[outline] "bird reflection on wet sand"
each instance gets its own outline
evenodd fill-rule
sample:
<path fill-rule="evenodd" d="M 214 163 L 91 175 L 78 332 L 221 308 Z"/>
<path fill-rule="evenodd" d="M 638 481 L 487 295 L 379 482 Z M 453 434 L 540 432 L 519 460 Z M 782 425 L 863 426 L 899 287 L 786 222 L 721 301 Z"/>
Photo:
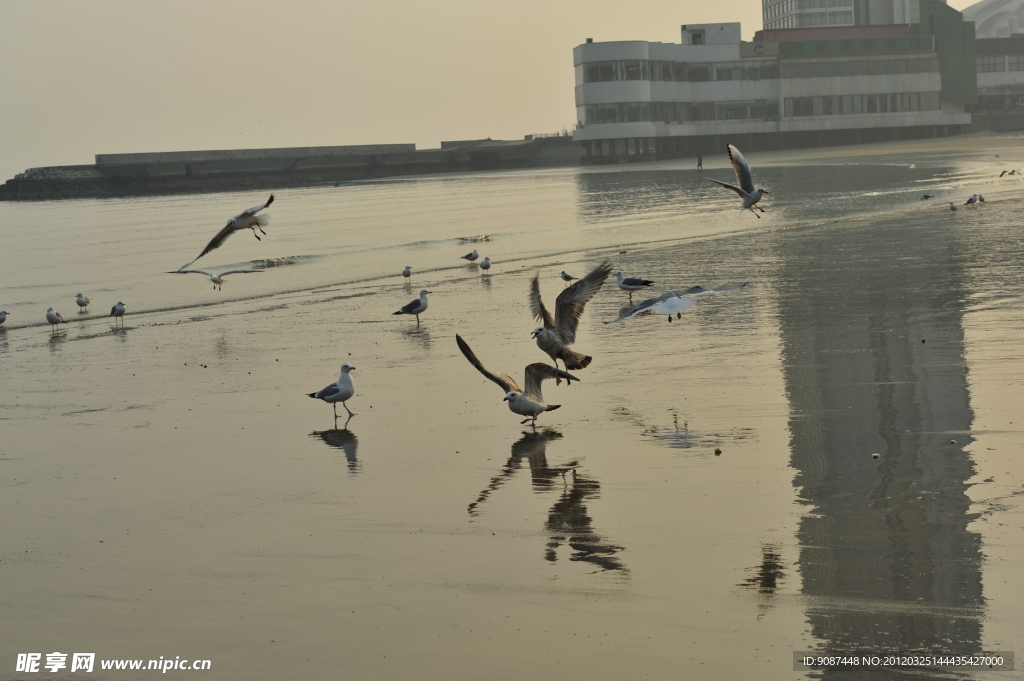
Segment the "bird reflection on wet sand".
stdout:
<path fill-rule="evenodd" d="M 754 572 L 751 576 L 746 578 L 738 586 L 745 589 L 756 590 L 759 596 L 758 603 L 758 620 L 773 606 L 773 597 L 779 587 L 779 583 L 785 579 L 785 573 L 781 556 L 776 546 L 766 545 L 761 546 L 762 560 L 760 565 L 746 569 L 747 572 Z"/>
<path fill-rule="evenodd" d="M 548 428 L 535 432 L 523 432 L 523 436 L 511 446 L 511 454 L 503 470 L 491 479 L 488 485 L 468 507 L 469 514 L 477 517 L 480 513 L 480 505 L 511 478 L 521 468 L 525 458 L 529 465 L 534 492 L 560 491 L 559 498 L 549 510 L 545 528 L 551 535 L 545 547 L 545 560 L 557 562 L 559 546 L 568 546 L 574 552 L 569 556 L 569 561 L 590 563 L 602 570 L 629 571 L 617 556 L 625 547 L 608 544 L 594 529 L 585 502 L 600 497 L 600 483 L 578 470 L 579 462 L 574 459 L 563 466 L 549 466 L 546 457 L 546 446 L 550 442 L 561 438 L 563 434 Z"/>
<path fill-rule="evenodd" d="M 343 451 L 346 459 L 349 472 L 352 474 L 358 473 L 361 468 L 361 464 L 357 458 L 358 440 L 357 436 L 351 431 L 346 428 L 342 429 L 334 429 L 323 431 L 314 431 L 309 436 L 313 438 L 319 438 L 329 446 Z"/>

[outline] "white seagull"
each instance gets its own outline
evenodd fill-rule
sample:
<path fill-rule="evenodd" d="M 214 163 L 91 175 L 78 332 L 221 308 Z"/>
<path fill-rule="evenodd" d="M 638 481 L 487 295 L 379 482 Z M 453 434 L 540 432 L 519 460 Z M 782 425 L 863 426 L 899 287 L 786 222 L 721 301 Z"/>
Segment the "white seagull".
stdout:
<path fill-rule="evenodd" d="M 404 270 L 402 272 L 402 276 L 408 279 L 409 278 L 411 277 L 411 266 L 405 266 Z"/>
<path fill-rule="evenodd" d="M 578 278 L 571 275 L 567 273 L 564 270 L 559 273 L 561 278 L 568 286 L 568 283 Z"/>
<path fill-rule="evenodd" d="M 485 271 L 489 270 L 491 268 L 491 264 L 489 256 L 484 258 L 484 259 L 480 264 L 480 268 Z"/>
<path fill-rule="evenodd" d="M 257 227 L 263 235 L 267 235 L 263 228 L 269 225 L 271 216 L 267 214 L 257 216 L 256 214 L 270 205 L 275 200 L 272 193 L 266 203 L 261 206 L 255 206 L 248 209 L 228 220 L 226 224 L 211 240 L 197 257 L 179 269 L 183 270 L 191 265 L 197 260 L 223 244 L 229 236 L 235 232 L 246 228 L 251 229 L 257 240 L 261 239 L 256 233 Z"/>
<path fill-rule="evenodd" d="M 249 270 L 233 270 L 219 273 L 213 272 L 214 273 L 198 270 L 181 270 L 171 273 L 198 273 L 209 277 L 212 282 L 214 289 L 221 290 L 222 285 L 226 280 L 223 278 L 231 274 L 250 273 L 259 273 L 262 271 L 260 270 L 247 269 Z"/>
<path fill-rule="evenodd" d="M 336 403 L 341 402 L 348 413 L 350 417 L 356 415 L 349 410 L 346 403 L 348 399 L 352 398 L 355 392 L 354 386 L 350 372 L 356 368 L 347 362 L 342 364 L 339 378 L 336 382 L 329 385 L 314 393 L 309 393 L 308 397 L 319 399 L 333 405 L 335 421 L 337 420 Z"/>
<path fill-rule="evenodd" d="M 479 256 L 478 251 L 475 249 L 470 253 L 460 257 L 463 259 L 465 259 L 468 261 L 473 262 L 477 260 Z"/>
<path fill-rule="evenodd" d="M 535 425 L 537 417 L 543 412 L 557 409 L 562 405 L 547 405 L 543 400 L 541 385 L 544 380 L 550 378 L 573 380 L 580 380 L 574 376 L 543 363 L 532 363 L 525 368 L 525 390 L 521 389 L 514 379 L 503 373 L 493 373 L 487 370 L 462 338 L 457 335 L 456 337 L 459 348 L 470 363 L 487 378 L 501 387 L 505 393 L 504 401 L 508 402 L 509 409 L 514 413 L 528 417 L 520 423 Z"/>
<path fill-rule="evenodd" d="M 120 319 L 123 327 L 123 317 L 125 313 L 125 306 L 123 302 L 119 301 L 112 307 L 109 316 L 115 317 L 115 323 Z"/>
<path fill-rule="evenodd" d="M 419 297 L 410 302 L 397 311 L 392 315 L 400 315 L 411 314 L 416 315 L 417 325 L 419 325 L 419 315 L 427 310 L 428 304 L 427 294 L 432 292 L 424 289 L 419 292 Z"/>
<path fill-rule="evenodd" d="M 974 194 L 966 201 L 964 205 L 971 205 L 975 204 L 978 200 L 978 194 Z"/>
<path fill-rule="evenodd" d="M 88 306 L 91 301 L 91 299 L 85 296 L 81 293 L 77 293 L 76 302 L 78 306 L 84 310 Z"/>
<path fill-rule="evenodd" d="M 52 330 L 56 330 L 58 324 L 63 323 L 67 323 L 59 313 L 55 311 L 53 307 L 49 307 L 46 312 L 46 318 L 48 322 L 52 325 Z"/>
<path fill-rule="evenodd" d="M 757 217 L 761 217 L 754 211 L 755 207 L 762 212 L 766 212 L 756 205 L 763 195 L 770 193 L 762 188 L 754 188 L 750 166 L 738 149 L 730 144 L 727 148 L 731 163 L 737 177 L 737 185 L 731 184 L 710 178 L 707 178 L 712 182 L 736 192 L 743 201 L 741 209 L 750 209 Z"/>
<path fill-rule="evenodd" d="M 670 322 L 674 313 L 679 319 L 681 311 L 694 305 L 696 300 L 682 297 L 711 292 L 700 286 L 695 286 L 687 289 L 668 291 L 656 297 L 645 300 L 622 313 L 615 321 L 623 321 L 644 313 L 667 314 Z"/>
<path fill-rule="evenodd" d="M 651 286 L 656 282 L 642 278 L 630 278 L 624 277 L 622 271 L 617 271 L 616 274 L 618 287 L 622 290 L 629 292 L 629 299 L 632 304 L 632 292 L 636 290 L 640 290 Z"/>
<path fill-rule="evenodd" d="M 5 310 L 0 310 L 0 324 L 3 324 L 6 320 L 9 313 Z"/>
<path fill-rule="evenodd" d="M 556 299 L 554 317 L 545 307 L 541 297 L 539 285 L 539 275 L 535 275 L 531 283 L 529 300 L 532 316 L 543 324 L 533 330 L 532 335 L 536 340 L 537 346 L 552 358 L 556 369 L 558 360 L 562 360 L 567 371 L 586 368 L 592 361 L 592 357 L 574 351 L 569 348 L 575 341 L 576 331 L 585 306 L 597 293 L 611 272 L 611 263 L 604 262 L 583 278 L 561 292 Z M 560 378 L 556 377 L 556 384 L 560 384 Z"/>
<path fill-rule="evenodd" d="M 957 211 L 958 209 L 954 202 L 950 202 L 949 205 L 949 209 L 952 211 Z"/>

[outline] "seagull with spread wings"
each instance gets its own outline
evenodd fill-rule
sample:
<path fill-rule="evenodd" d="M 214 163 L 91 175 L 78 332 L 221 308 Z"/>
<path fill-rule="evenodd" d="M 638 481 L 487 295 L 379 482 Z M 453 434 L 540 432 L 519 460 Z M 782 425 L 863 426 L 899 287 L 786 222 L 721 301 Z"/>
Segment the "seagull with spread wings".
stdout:
<path fill-rule="evenodd" d="M 194 259 L 179 269 L 183 270 L 190 266 L 196 261 L 222 245 L 232 233 L 246 228 L 251 229 L 257 240 L 261 239 L 256 233 L 257 228 L 263 235 L 267 235 L 263 228 L 270 224 L 270 214 L 256 215 L 261 211 L 271 205 L 275 197 L 272 193 L 266 203 L 261 206 L 255 206 L 248 209 L 228 220 L 226 224 L 211 240 L 199 255 Z"/>
<path fill-rule="evenodd" d="M 730 143 L 727 147 L 728 154 L 737 179 L 737 185 L 730 184 L 725 182 L 709 178 L 710 181 L 733 191 L 739 195 L 743 202 L 741 209 L 750 209 L 757 218 L 761 217 L 754 211 L 755 207 L 762 212 L 766 212 L 756 205 L 763 195 L 770 193 L 762 188 L 754 188 L 751 170 L 749 164 L 738 149 Z"/>
<path fill-rule="evenodd" d="M 514 379 L 503 373 L 492 373 L 485 368 L 468 345 L 460 336 L 456 335 L 458 346 L 469 362 L 484 376 L 498 385 L 504 390 L 509 409 L 514 413 L 528 417 L 520 423 L 535 425 L 538 416 L 543 412 L 558 409 L 562 405 L 549 405 L 544 402 L 541 390 L 542 381 L 549 378 L 572 380 L 580 380 L 574 376 L 543 363 L 532 363 L 525 368 L 525 390 L 521 389 Z"/>
<path fill-rule="evenodd" d="M 214 273 L 198 270 L 181 270 L 171 273 L 198 273 L 208 276 L 212 282 L 214 289 L 221 290 L 222 285 L 226 280 L 224 279 L 227 275 L 243 273 L 259 273 L 262 271 L 260 270 L 247 269 L 249 270 L 233 270 L 219 273 L 213 272 Z"/>
<path fill-rule="evenodd" d="M 544 324 L 533 329 L 532 335 L 536 340 L 537 345 L 553 359 L 557 371 L 557 360 L 562 360 L 566 370 L 584 369 L 591 363 L 592 357 L 575 352 L 568 347 L 574 343 L 579 321 L 585 306 L 599 290 L 611 272 L 612 264 L 604 262 L 584 277 L 561 292 L 556 299 L 554 316 L 547 310 L 540 296 L 539 274 L 532 280 L 529 300 L 533 317 Z M 560 384 L 560 378 L 556 375 L 556 384 Z"/>

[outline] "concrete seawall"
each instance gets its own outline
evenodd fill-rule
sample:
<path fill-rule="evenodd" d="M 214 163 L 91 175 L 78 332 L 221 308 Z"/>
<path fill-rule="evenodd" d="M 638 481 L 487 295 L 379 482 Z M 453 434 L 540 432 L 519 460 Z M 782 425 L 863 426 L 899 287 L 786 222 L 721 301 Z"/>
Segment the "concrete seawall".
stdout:
<path fill-rule="evenodd" d="M 567 135 L 510 142 L 486 140 L 446 144 L 442 149 L 416 150 L 414 145 L 379 145 L 356 147 L 326 147 L 282 149 L 97 155 L 97 164 L 33 168 L 0 185 L 0 200 L 34 200 L 117 197 L 304 187 L 404 175 L 580 165 L 580 147 Z"/>

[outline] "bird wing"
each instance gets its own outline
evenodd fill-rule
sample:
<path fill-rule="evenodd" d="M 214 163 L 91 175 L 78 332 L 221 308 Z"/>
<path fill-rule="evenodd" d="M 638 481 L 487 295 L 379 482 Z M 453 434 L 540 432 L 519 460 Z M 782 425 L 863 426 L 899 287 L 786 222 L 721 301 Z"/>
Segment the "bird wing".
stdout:
<path fill-rule="evenodd" d="M 237 229 L 233 225 L 234 219 L 226 224 L 210 241 L 197 257 L 188 263 L 182 266 L 178 271 L 182 271 L 199 259 L 222 245 L 226 240 Z"/>
<path fill-rule="evenodd" d="M 244 211 L 231 220 L 234 221 L 244 217 L 249 217 L 266 208 L 274 201 L 274 195 L 271 194 L 267 202 L 260 206 L 255 206 Z"/>
<path fill-rule="evenodd" d="M 667 300 L 684 295 L 690 295 L 701 292 L 705 289 L 699 286 L 695 286 L 688 289 L 668 291 L 656 297 L 647 299 L 629 308 L 625 311 L 616 319 L 611 321 L 623 321 L 648 311 Z"/>
<path fill-rule="evenodd" d="M 539 273 L 532 279 L 529 298 L 531 313 L 536 320 L 541 321 L 546 329 L 552 329 L 555 325 L 554 319 L 544 305 L 540 294 Z"/>
<path fill-rule="evenodd" d="M 1004 170 L 1004 172 L 1003 170 L 999 176 L 1000 177 L 1002 177 L 1008 173 L 1008 171 Z"/>
<path fill-rule="evenodd" d="M 114 316 L 116 312 L 117 308 L 117 306 L 116 305 L 111 308 L 111 310 L 110 315 L 107 316 Z"/>
<path fill-rule="evenodd" d="M 735 185 L 711 178 L 705 178 L 712 182 L 729 189 L 735 192 L 742 198 L 748 198 L 750 194 L 739 187 Z"/>
<path fill-rule="evenodd" d="M 568 380 L 579 380 L 578 378 L 561 370 L 557 370 L 551 365 L 544 363 L 532 363 L 525 368 L 525 381 L 526 387 L 524 395 L 539 402 L 543 402 L 541 388 L 542 382 L 546 379 L 559 377 Z"/>
<path fill-rule="evenodd" d="M 246 273 L 259 273 L 262 271 L 260 270 L 246 269 L 248 270 L 233 270 L 220 273 L 220 277 L 226 276 L 231 274 Z"/>
<path fill-rule="evenodd" d="M 314 397 L 318 399 L 325 399 L 330 397 L 336 394 L 341 390 L 337 383 L 332 383 L 314 394 Z"/>
<path fill-rule="evenodd" d="M 420 298 L 416 298 L 401 308 L 399 312 L 407 314 L 412 314 L 414 310 L 418 309 L 421 304 Z"/>
<path fill-rule="evenodd" d="M 749 164 L 738 149 L 734 146 L 730 144 L 727 148 L 731 163 L 736 175 L 738 185 L 749 194 L 754 191 L 754 187 L 751 170 Z"/>
<path fill-rule="evenodd" d="M 509 375 L 502 373 L 492 373 L 485 368 L 465 341 L 458 335 L 456 335 L 457 344 L 464 355 L 471 364 L 487 378 L 500 386 L 506 394 L 511 390 L 517 392 L 523 392 L 518 384 Z M 529 373 L 527 373 L 527 380 L 529 380 Z"/>
<path fill-rule="evenodd" d="M 586 303 L 590 301 L 599 290 L 611 272 L 612 264 L 606 261 L 575 283 L 564 290 L 556 299 L 555 312 L 555 327 L 564 342 L 568 344 L 574 343 L 577 328 Z"/>
<path fill-rule="evenodd" d="M 174 273 L 197 273 L 202 274 L 206 276 L 212 277 L 216 274 L 200 270 L 180 270 Z"/>

